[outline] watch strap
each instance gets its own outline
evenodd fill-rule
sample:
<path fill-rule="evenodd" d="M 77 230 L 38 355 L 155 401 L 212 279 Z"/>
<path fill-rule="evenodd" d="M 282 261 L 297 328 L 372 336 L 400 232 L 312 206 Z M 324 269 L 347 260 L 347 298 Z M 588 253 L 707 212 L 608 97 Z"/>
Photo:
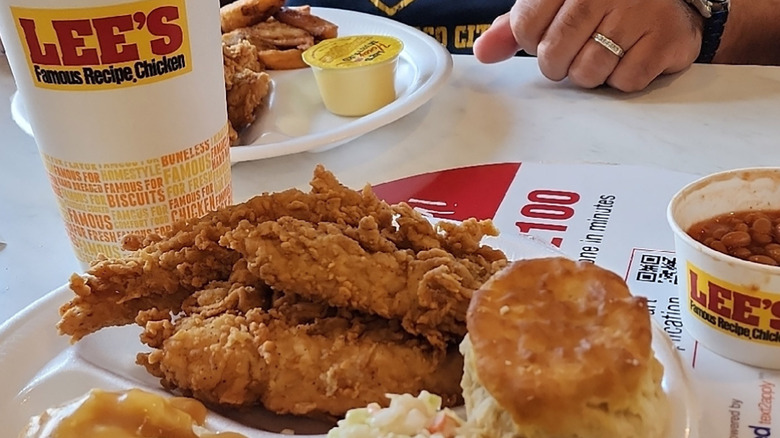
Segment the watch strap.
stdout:
<path fill-rule="evenodd" d="M 696 62 L 699 63 L 711 63 L 718 49 L 727 19 L 729 13 L 729 9 L 727 5 L 719 11 L 713 11 L 711 17 L 705 19 L 702 35 L 702 43 L 700 52 Z"/>

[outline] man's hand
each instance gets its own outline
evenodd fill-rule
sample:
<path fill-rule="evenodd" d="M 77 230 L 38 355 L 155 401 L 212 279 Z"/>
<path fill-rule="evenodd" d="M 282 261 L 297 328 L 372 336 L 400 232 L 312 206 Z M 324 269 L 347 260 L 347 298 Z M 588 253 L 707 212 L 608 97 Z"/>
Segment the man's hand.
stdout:
<path fill-rule="evenodd" d="M 606 84 L 626 92 L 642 90 L 659 75 L 681 71 L 693 63 L 701 47 L 703 21 L 699 14 L 681 0 L 517 0 L 510 12 L 496 19 L 492 26 L 475 42 L 474 53 L 479 60 L 486 63 L 497 62 L 511 57 L 520 49 L 537 56 L 541 72 L 551 80 L 560 81 L 567 77 L 580 87 L 591 88 Z M 618 44 L 626 53 L 620 58 L 593 39 L 594 32 L 600 33 Z"/>

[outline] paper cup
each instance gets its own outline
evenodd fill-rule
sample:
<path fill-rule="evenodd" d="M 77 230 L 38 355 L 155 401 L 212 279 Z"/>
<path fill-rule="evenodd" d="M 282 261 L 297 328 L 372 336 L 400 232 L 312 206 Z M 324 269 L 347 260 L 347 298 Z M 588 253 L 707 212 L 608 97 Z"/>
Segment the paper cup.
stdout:
<path fill-rule="evenodd" d="M 685 306 L 682 315 L 683 325 L 695 339 L 717 354 L 742 363 L 765 368 L 780 369 L 780 267 L 765 265 L 732 257 L 710 248 L 691 237 L 687 232 L 693 224 L 727 213 L 763 210 L 780 210 L 780 168 L 749 168 L 717 173 L 700 179 L 683 188 L 672 199 L 667 210 L 667 218 L 674 234 L 679 276 L 679 293 Z"/>
<path fill-rule="evenodd" d="M 77 257 L 86 264 L 101 254 L 112 258 L 126 255 L 121 243 L 125 235 L 161 234 L 170 231 L 175 222 L 199 216 L 232 202 L 228 133 L 218 3 L 198 0 L 0 0 L 0 32 L 14 77 L 26 107 L 30 123 Z"/>

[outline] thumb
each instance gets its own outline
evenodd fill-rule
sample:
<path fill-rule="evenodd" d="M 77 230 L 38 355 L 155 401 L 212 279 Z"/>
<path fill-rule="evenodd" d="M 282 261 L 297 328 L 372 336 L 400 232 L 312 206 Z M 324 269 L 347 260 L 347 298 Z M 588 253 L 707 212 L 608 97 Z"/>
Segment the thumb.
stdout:
<path fill-rule="evenodd" d="M 486 63 L 495 63 L 510 58 L 516 54 L 520 49 L 513 35 L 510 25 L 510 21 L 509 12 L 496 18 L 489 28 L 476 39 L 473 49 L 475 57 L 481 62 Z"/>

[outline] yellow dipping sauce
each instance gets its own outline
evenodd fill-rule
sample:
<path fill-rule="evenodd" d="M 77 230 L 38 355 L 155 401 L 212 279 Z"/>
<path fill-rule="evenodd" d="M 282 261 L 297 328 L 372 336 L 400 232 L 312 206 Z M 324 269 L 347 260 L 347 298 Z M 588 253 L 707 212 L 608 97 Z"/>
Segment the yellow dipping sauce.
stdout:
<path fill-rule="evenodd" d="M 203 428 L 208 411 L 203 404 L 191 398 L 179 397 L 167 398 L 137 389 L 119 392 L 112 392 L 94 389 L 82 398 L 61 407 L 50 409 L 43 414 L 32 419 L 30 424 L 19 438 L 207 438 L 247 438 L 243 435 L 229 432 L 220 433 L 210 432 Z"/>
<path fill-rule="evenodd" d="M 362 116 L 378 110 L 396 99 L 395 78 L 399 54 L 403 49 L 403 42 L 395 37 L 375 35 L 357 35 L 324 40 L 303 52 L 303 60 L 312 67 L 323 101 L 327 109 L 334 114 L 344 116 Z"/>

